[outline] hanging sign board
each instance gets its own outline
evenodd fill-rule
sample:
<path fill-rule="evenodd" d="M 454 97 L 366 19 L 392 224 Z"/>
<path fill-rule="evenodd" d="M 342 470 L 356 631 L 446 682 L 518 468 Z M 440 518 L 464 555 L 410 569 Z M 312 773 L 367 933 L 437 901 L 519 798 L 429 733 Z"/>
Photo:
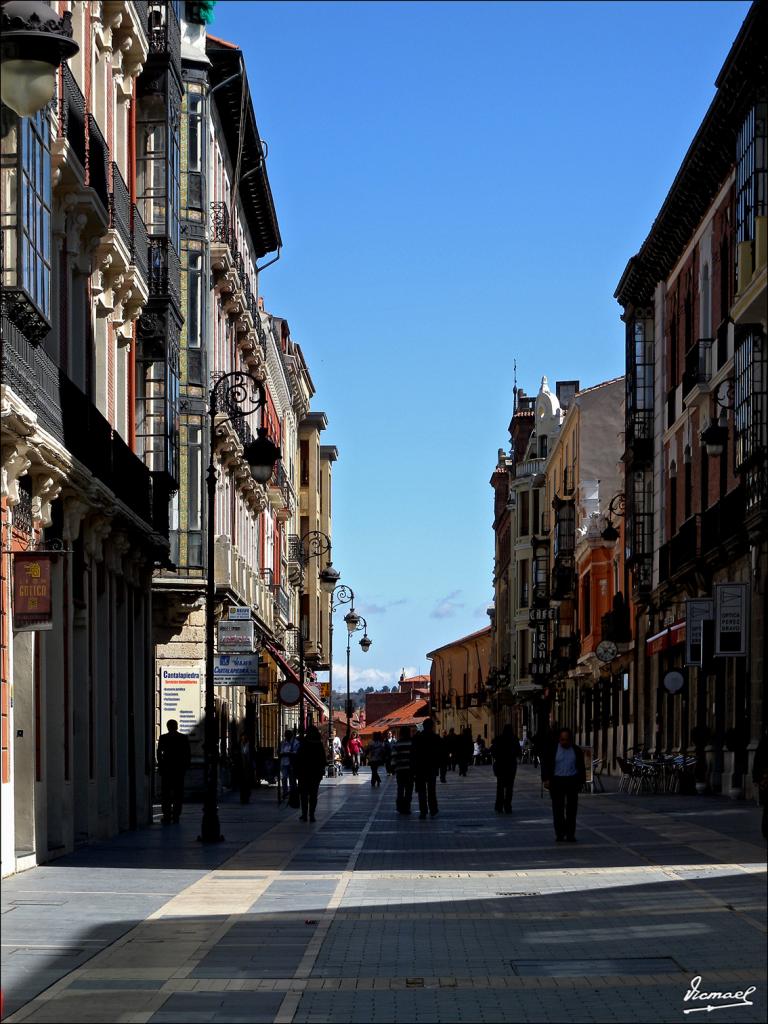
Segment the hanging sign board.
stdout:
<path fill-rule="evenodd" d="M 228 620 L 234 621 L 251 620 L 251 612 L 249 607 L 230 607 L 228 610 Z"/>
<path fill-rule="evenodd" d="M 330 683 L 320 683 L 320 696 L 323 700 L 327 700 L 330 696 Z"/>
<path fill-rule="evenodd" d="M 668 693 L 672 694 L 677 693 L 682 690 L 685 684 L 685 678 L 682 672 L 678 669 L 674 669 L 666 672 L 663 678 L 663 684 Z"/>
<path fill-rule="evenodd" d="M 214 685 L 230 685 L 257 686 L 259 681 L 259 654 L 220 654 L 214 656 L 214 664 L 213 679 Z"/>
<path fill-rule="evenodd" d="M 218 649 L 219 653 L 233 652 L 240 653 L 254 652 L 254 623 L 252 619 L 246 620 L 222 620 L 218 622 Z"/>
<path fill-rule="evenodd" d="M 29 552 L 14 553 L 13 564 L 13 630 L 19 631 L 52 629 L 51 556 Z"/>
<path fill-rule="evenodd" d="M 704 621 L 713 619 L 713 599 L 688 599 L 686 603 L 686 654 L 685 663 L 689 666 L 703 666 L 703 645 Z"/>
<path fill-rule="evenodd" d="M 175 719 L 179 726 L 179 732 L 189 737 L 193 755 L 202 754 L 203 747 L 202 708 L 204 669 L 200 662 L 187 665 L 177 664 L 160 665 L 161 730 L 165 731 L 168 719 Z"/>
<path fill-rule="evenodd" d="M 300 697 L 300 690 L 299 685 L 286 679 L 281 685 L 278 693 L 278 697 L 281 704 L 289 706 L 293 706 L 299 703 Z"/>
<path fill-rule="evenodd" d="M 746 583 L 725 583 L 715 585 L 715 656 L 746 656 L 747 652 L 748 617 L 748 589 Z"/>

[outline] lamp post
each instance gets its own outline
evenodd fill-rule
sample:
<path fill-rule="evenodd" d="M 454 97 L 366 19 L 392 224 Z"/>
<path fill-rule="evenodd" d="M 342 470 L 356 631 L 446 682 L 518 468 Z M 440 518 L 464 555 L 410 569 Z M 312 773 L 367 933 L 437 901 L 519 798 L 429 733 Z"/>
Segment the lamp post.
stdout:
<path fill-rule="evenodd" d="M 349 612 L 343 617 L 348 630 L 346 656 L 346 679 L 347 701 L 346 709 L 347 719 L 347 736 L 350 731 L 350 715 L 349 711 L 351 699 L 350 694 L 350 676 L 351 642 L 352 635 L 356 632 L 363 631 L 364 635 L 359 642 L 364 653 L 368 652 L 372 643 L 367 634 L 367 622 L 364 617 L 359 615 L 354 611 L 354 603 Z"/>
<path fill-rule="evenodd" d="M 299 586 L 300 601 L 299 616 L 299 667 L 300 687 L 299 710 L 299 734 L 303 736 L 305 729 L 305 639 L 302 619 L 304 591 L 305 567 L 310 558 L 317 557 L 328 554 L 328 562 L 319 572 L 320 586 L 324 593 L 331 595 L 340 578 L 340 574 L 331 563 L 331 540 L 324 532 L 316 530 L 309 532 L 299 539 L 298 550 L 299 569 L 297 581 Z"/>
<path fill-rule="evenodd" d="M 205 709 L 204 744 L 204 790 L 202 822 L 200 839 L 204 842 L 217 842 L 222 840 L 217 805 L 217 742 L 215 716 L 214 673 L 215 539 L 216 457 L 216 428 L 224 423 L 243 419 L 266 407 L 266 394 L 264 384 L 239 371 L 235 371 L 217 376 L 209 395 L 209 460 L 206 479 L 207 487 L 207 515 L 206 644 Z M 262 484 L 268 482 L 281 451 L 268 439 L 266 427 L 260 426 L 257 430 L 257 439 L 246 439 L 242 449 L 255 481 Z"/>
<path fill-rule="evenodd" d="M 331 595 L 331 604 L 329 626 L 329 742 L 332 757 L 333 737 L 333 716 L 332 712 L 333 690 L 333 615 L 335 610 L 343 604 L 351 602 L 354 607 L 354 591 L 346 585 L 337 585 Z M 349 694 L 347 691 L 347 702 L 345 706 L 347 721 L 346 735 L 349 736 Z"/>
<path fill-rule="evenodd" d="M 11 0 L 2 6 L 0 13 L 0 60 L 3 64 L 0 79 L 0 97 L 3 103 L 21 117 L 33 117 L 52 100 L 55 92 L 57 71 L 62 62 L 73 56 L 80 50 L 73 38 L 72 15 L 68 10 L 62 16 L 41 0 Z"/>

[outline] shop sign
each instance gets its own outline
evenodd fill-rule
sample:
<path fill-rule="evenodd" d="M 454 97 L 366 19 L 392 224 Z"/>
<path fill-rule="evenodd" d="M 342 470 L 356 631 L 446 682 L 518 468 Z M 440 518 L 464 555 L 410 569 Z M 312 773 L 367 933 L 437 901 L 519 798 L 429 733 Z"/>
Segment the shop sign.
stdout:
<path fill-rule="evenodd" d="M 746 583 L 724 583 L 715 585 L 715 656 L 747 656 L 748 611 L 748 589 Z"/>
<path fill-rule="evenodd" d="M 251 620 L 251 612 L 249 607 L 235 606 L 228 609 L 228 620 L 234 621 Z"/>
<path fill-rule="evenodd" d="M 13 593 L 13 627 L 15 631 L 40 630 L 52 630 L 51 556 L 29 552 L 14 552 Z"/>
<path fill-rule="evenodd" d="M 540 608 L 534 608 L 529 609 L 529 625 L 532 627 L 539 623 L 553 620 L 557 618 L 560 610 L 554 607 Z"/>
<path fill-rule="evenodd" d="M 687 599 L 686 604 L 686 652 L 685 663 L 689 666 L 703 666 L 703 648 L 704 622 L 713 618 L 713 599 Z"/>
<path fill-rule="evenodd" d="M 254 623 L 252 619 L 246 620 L 222 620 L 218 622 L 218 651 L 221 653 L 230 652 L 246 653 L 254 651 Z"/>
<path fill-rule="evenodd" d="M 214 664 L 213 679 L 214 685 L 229 685 L 258 686 L 259 680 L 259 654 L 220 654 L 214 656 Z"/>
<path fill-rule="evenodd" d="M 320 683 L 320 696 L 323 700 L 327 700 L 330 696 L 330 683 Z"/>
<path fill-rule="evenodd" d="M 175 719 L 179 726 L 179 732 L 190 737 L 194 754 L 202 753 L 203 740 L 202 729 L 198 729 L 202 721 L 202 699 L 204 672 L 202 664 L 196 663 L 191 665 L 173 664 L 161 665 L 160 674 L 161 728 L 165 730 L 168 719 Z"/>
<path fill-rule="evenodd" d="M 538 675 L 548 675 L 551 671 L 551 664 L 549 656 L 548 637 L 548 626 L 546 621 L 536 623 L 534 631 L 533 658 L 530 667 L 530 674 L 535 676 Z"/>

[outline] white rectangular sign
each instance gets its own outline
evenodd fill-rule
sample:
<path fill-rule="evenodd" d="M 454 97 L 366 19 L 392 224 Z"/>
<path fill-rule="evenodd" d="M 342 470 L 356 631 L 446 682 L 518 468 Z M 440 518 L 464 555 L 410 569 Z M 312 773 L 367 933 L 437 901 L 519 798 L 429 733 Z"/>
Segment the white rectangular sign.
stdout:
<path fill-rule="evenodd" d="M 223 620 L 218 622 L 218 649 L 219 653 L 233 652 L 244 653 L 254 652 L 254 621 L 250 620 Z"/>
<path fill-rule="evenodd" d="M 747 656 L 748 617 L 748 589 L 746 583 L 724 583 L 715 585 L 715 656 Z"/>
<path fill-rule="evenodd" d="M 703 622 L 713 618 L 713 599 L 688 599 L 686 603 L 686 655 L 685 664 L 689 666 L 703 666 Z"/>
<path fill-rule="evenodd" d="M 198 662 L 188 665 L 174 664 L 160 665 L 160 683 L 161 731 L 166 731 L 168 719 L 175 719 L 179 726 L 179 732 L 189 737 L 193 755 L 202 754 L 203 744 L 203 703 L 204 665 Z"/>
<path fill-rule="evenodd" d="M 257 685 L 259 680 L 259 654 L 221 654 L 214 657 L 214 672 L 213 677 L 214 685 Z"/>
<path fill-rule="evenodd" d="M 228 619 L 231 621 L 251 620 L 251 612 L 249 607 L 230 607 L 228 610 Z"/>

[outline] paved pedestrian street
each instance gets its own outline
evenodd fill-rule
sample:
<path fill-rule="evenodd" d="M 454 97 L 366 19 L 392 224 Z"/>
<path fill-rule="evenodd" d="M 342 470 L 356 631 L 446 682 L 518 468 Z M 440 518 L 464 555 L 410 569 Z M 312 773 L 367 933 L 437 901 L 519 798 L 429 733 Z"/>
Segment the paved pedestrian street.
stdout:
<path fill-rule="evenodd" d="M 473 768 L 465 780 L 452 773 L 438 791 L 441 812 L 434 820 L 396 815 L 394 779 L 372 791 L 366 773 L 323 782 L 316 825 L 301 823 L 295 811 L 277 805 L 274 790 L 260 789 L 251 805 L 225 802 L 221 813 L 226 842 L 214 848 L 198 845 L 199 806 L 186 806 L 181 824 L 122 835 L 6 881 L 3 888 L 3 982 L 7 1020 L 35 1022 L 190 1022 L 689 1021 L 714 1012 L 717 1023 L 763 1021 L 766 1010 L 765 852 L 755 806 L 710 797 L 630 796 L 613 792 L 581 797 L 577 843 L 554 843 L 549 804 L 534 768 L 520 768 L 512 815 L 493 814 L 493 778 L 489 768 Z M 683 1000 L 696 976 L 700 993 L 755 991 L 746 999 Z"/>

